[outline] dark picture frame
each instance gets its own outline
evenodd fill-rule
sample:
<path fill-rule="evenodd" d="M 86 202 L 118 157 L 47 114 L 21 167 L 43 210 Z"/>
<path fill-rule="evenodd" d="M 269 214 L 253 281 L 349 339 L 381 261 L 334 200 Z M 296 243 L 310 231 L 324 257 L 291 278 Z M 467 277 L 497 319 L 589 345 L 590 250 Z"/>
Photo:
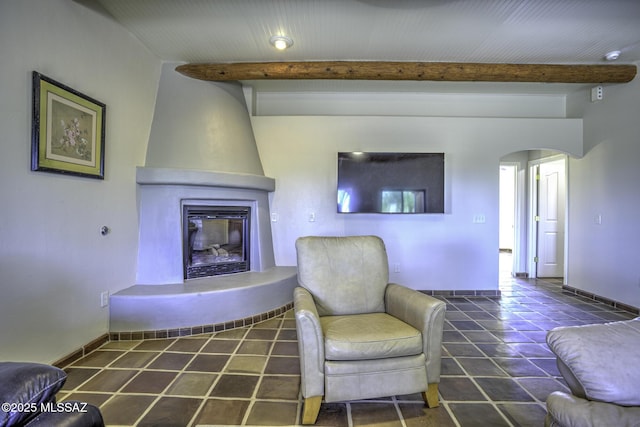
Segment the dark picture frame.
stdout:
<path fill-rule="evenodd" d="M 31 170 L 72 175 L 104 180 L 105 146 L 105 125 L 106 105 L 67 86 L 33 70 L 32 80 L 33 84 L 32 145 Z"/>

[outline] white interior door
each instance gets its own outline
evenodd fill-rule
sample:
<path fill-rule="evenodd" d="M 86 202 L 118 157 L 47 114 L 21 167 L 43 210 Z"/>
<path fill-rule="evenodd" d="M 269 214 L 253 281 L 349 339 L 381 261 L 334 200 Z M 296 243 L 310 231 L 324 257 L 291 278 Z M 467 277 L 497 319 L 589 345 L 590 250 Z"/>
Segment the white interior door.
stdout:
<path fill-rule="evenodd" d="M 536 277 L 562 277 L 564 273 L 564 249 L 566 193 L 566 174 L 565 159 L 539 163 L 538 199 L 537 266 Z"/>

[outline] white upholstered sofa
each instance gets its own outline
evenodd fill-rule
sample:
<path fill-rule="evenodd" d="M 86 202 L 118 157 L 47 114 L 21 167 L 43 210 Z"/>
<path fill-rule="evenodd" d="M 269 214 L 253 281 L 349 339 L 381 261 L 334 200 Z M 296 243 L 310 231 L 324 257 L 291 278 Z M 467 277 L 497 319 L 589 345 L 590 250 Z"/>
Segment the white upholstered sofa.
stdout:
<path fill-rule="evenodd" d="M 547 333 L 547 344 L 557 357 L 558 368 L 570 389 L 571 394 L 558 391 L 551 393 L 546 400 L 547 410 L 546 427 L 640 427 L 640 317 L 632 320 L 590 325 L 555 328 Z"/>

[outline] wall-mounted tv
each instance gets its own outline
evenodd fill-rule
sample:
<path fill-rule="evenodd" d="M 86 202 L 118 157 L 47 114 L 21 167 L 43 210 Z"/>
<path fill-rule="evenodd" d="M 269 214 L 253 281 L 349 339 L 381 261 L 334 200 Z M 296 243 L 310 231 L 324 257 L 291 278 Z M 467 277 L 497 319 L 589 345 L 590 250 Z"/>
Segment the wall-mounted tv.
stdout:
<path fill-rule="evenodd" d="M 406 214 L 444 213 L 444 153 L 403 153 L 381 152 L 338 152 L 337 209 L 338 213 L 371 213 Z"/>

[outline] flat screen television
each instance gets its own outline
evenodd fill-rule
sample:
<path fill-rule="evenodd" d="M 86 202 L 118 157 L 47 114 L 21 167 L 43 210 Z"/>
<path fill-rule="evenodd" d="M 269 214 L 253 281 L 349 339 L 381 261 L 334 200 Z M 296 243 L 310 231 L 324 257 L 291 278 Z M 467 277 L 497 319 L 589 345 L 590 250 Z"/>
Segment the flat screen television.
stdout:
<path fill-rule="evenodd" d="M 444 213 L 444 153 L 403 153 L 381 152 L 339 152 L 337 172 L 337 212 L 342 213 L 427 214 L 425 213 Z"/>

